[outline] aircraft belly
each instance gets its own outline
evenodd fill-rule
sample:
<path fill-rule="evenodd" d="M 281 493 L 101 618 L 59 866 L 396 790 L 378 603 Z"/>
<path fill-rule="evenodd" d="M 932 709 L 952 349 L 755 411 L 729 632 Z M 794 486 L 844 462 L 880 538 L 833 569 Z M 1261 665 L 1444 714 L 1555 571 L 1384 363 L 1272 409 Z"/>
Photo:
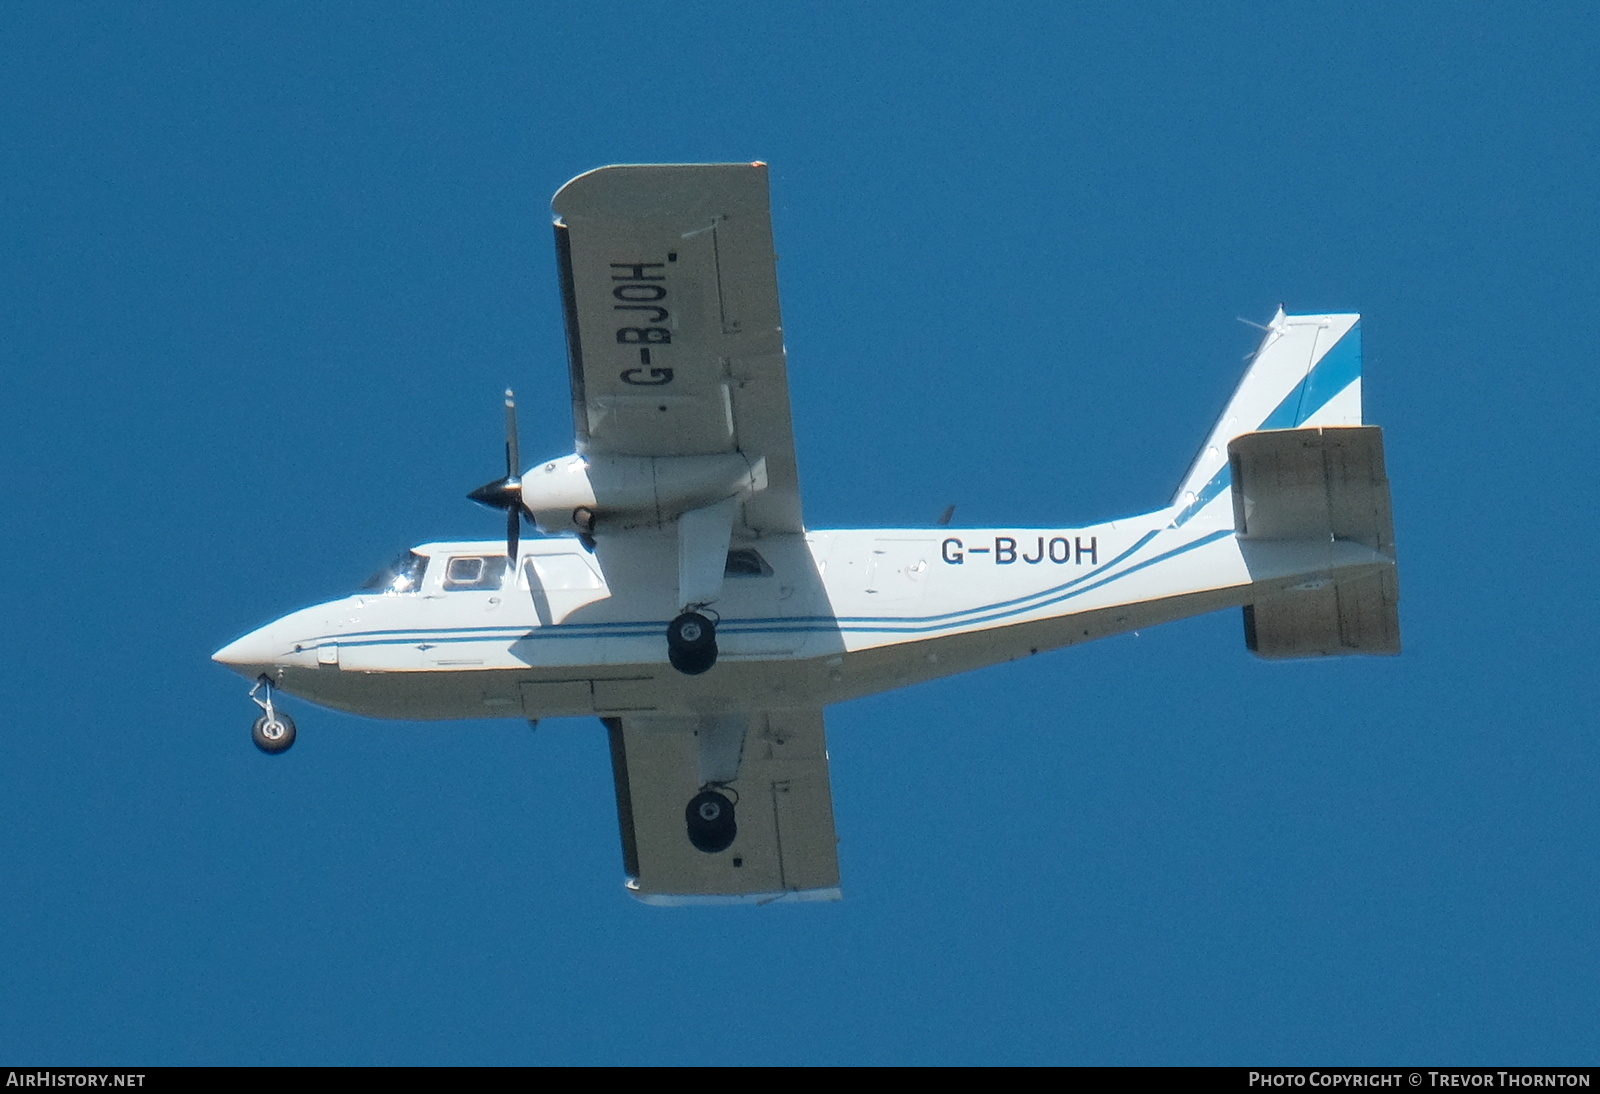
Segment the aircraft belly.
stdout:
<path fill-rule="evenodd" d="M 277 682 L 282 690 L 329 708 L 369 717 L 417 720 L 440 720 L 521 715 L 515 681 L 499 673 L 478 671 L 443 672 L 393 671 L 316 671 L 290 669 L 282 672 Z"/>
<path fill-rule="evenodd" d="M 297 668 L 281 670 L 280 688 L 322 706 L 371 717 L 422 720 L 474 719 L 495 717 L 540 718 L 649 712 L 693 714 L 745 708 L 753 703 L 781 706 L 818 702 L 828 691 L 826 670 L 818 658 L 803 662 L 790 659 L 720 662 L 710 673 L 690 678 L 673 671 L 663 656 L 629 665 L 595 665 L 582 668 L 518 668 L 367 672 Z"/>
<path fill-rule="evenodd" d="M 518 682 L 521 714 L 530 718 L 579 715 L 593 713 L 594 705 L 592 681 L 586 677 L 561 680 L 522 680 Z"/>

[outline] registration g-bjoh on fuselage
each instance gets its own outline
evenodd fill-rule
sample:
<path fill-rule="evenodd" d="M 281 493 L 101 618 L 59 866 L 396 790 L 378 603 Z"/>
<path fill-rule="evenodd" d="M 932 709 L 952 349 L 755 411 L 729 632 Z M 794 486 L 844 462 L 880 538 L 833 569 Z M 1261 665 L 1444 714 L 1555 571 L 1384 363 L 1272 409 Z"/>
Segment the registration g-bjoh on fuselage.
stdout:
<path fill-rule="evenodd" d="M 835 899 L 840 889 L 822 710 L 828 704 L 1213 610 L 1242 607 L 1245 645 L 1264 658 L 1398 653 L 1397 572 L 1380 430 L 1362 423 L 1359 316 L 1278 314 L 1171 502 L 1140 516 L 1077 528 L 806 530 L 801 517 L 764 164 L 611 166 L 575 178 L 554 197 L 577 451 L 522 470 L 508 391 L 506 476 L 472 494 L 508 514 L 506 539 L 420 544 L 356 594 L 289 614 L 221 649 L 214 657 L 255 682 L 257 746 L 283 751 L 296 732 L 274 692 L 370 717 L 420 719 L 598 715 L 608 729 L 626 874 L 633 894 L 654 903 Z M 522 522 L 534 522 L 546 537 L 521 540 Z"/>

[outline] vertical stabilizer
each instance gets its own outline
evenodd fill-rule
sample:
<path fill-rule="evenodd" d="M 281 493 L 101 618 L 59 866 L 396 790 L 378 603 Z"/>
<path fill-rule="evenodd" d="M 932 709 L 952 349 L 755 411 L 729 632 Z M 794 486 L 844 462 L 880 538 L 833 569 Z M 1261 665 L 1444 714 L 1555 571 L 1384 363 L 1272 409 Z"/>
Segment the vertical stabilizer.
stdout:
<path fill-rule="evenodd" d="M 1229 482 L 1227 446 L 1230 440 L 1244 433 L 1309 426 L 1362 425 L 1360 316 L 1355 314 L 1286 315 L 1280 307 L 1239 384 L 1174 496 L 1173 504 L 1184 506 L 1180 523 L 1226 492 Z"/>

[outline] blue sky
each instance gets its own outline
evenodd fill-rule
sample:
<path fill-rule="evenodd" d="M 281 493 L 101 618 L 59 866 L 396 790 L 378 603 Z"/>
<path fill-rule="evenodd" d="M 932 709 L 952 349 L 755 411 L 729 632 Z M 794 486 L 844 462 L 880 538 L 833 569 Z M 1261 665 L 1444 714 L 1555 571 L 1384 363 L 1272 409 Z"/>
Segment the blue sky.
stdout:
<path fill-rule="evenodd" d="M 1600 752 L 1593 696 L 1597 269 L 1597 22 L 1592 5 L 1096 5 L 615 5 L 11 5 L 0 16 L 0 563 L 0 1060 L 36 1063 L 1593 1063 L 1600 1024 Z M 624 896 L 604 736 L 594 721 L 383 724 L 296 705 L 301 741 L 278 760 L 252 748 L 244 688 L 209 652 L 287 610 L 345 592 L 406 544 L 499 532 L 463 494 L 500 471 L 500 389 L 516 386 L 527 456 L 567 453 L 572 439 L 547 199 L 567 178 L 602 163 L 768 160 L 806 520 L 811 527 L 927 526 L 952 502 L 963 524 L 1074 525 L 1163 504 L 1230 389 L 1273 308 L 1362 311 L 1367 417 L 1385 427 L 1401 563 L 1403 656 L 1284 664 L 1252 659 L 1231 611 L 830 709 L 828 727 L 846 899 L 836 906 L 661 911 Z"/>

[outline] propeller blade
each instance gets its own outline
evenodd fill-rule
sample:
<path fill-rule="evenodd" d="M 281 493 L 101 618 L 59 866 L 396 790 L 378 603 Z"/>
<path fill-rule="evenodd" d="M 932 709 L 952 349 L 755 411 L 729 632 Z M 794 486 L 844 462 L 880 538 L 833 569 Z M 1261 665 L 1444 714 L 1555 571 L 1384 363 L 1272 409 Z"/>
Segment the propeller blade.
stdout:
<path fill-rule="evenodd" d="M 468 496 L 472 500 L 489 507 L 516 512 L 521 510 L 520 456 L 515 415 L 514 393 L 508 388 L 505 392 L 506 431 L 505 447 L 507 472 L 504 478 L 487 483 L 472 491 Z"/>
<path fill-rule="evenodd" d="M 520 459 L 513 390 L 505 389 L 506 436 L 506 474 L 504 478 L 486 483 L 468 494 L 470 499 L 488 507 L 504 510 L 507 514 L 506 535 L 508 568 L 514 568 L 518 560 L 520 541 L 520 522 L 528 516 L 522 504 L 520 470 Z"/>
<path fill-rule="evenodd" d="M 506 479 L 520 481 L 520 465 L 518 435 L 516 424 L 514 395 L 512 390 L 508 388 L 505 392 L 507 473 Z"/>

